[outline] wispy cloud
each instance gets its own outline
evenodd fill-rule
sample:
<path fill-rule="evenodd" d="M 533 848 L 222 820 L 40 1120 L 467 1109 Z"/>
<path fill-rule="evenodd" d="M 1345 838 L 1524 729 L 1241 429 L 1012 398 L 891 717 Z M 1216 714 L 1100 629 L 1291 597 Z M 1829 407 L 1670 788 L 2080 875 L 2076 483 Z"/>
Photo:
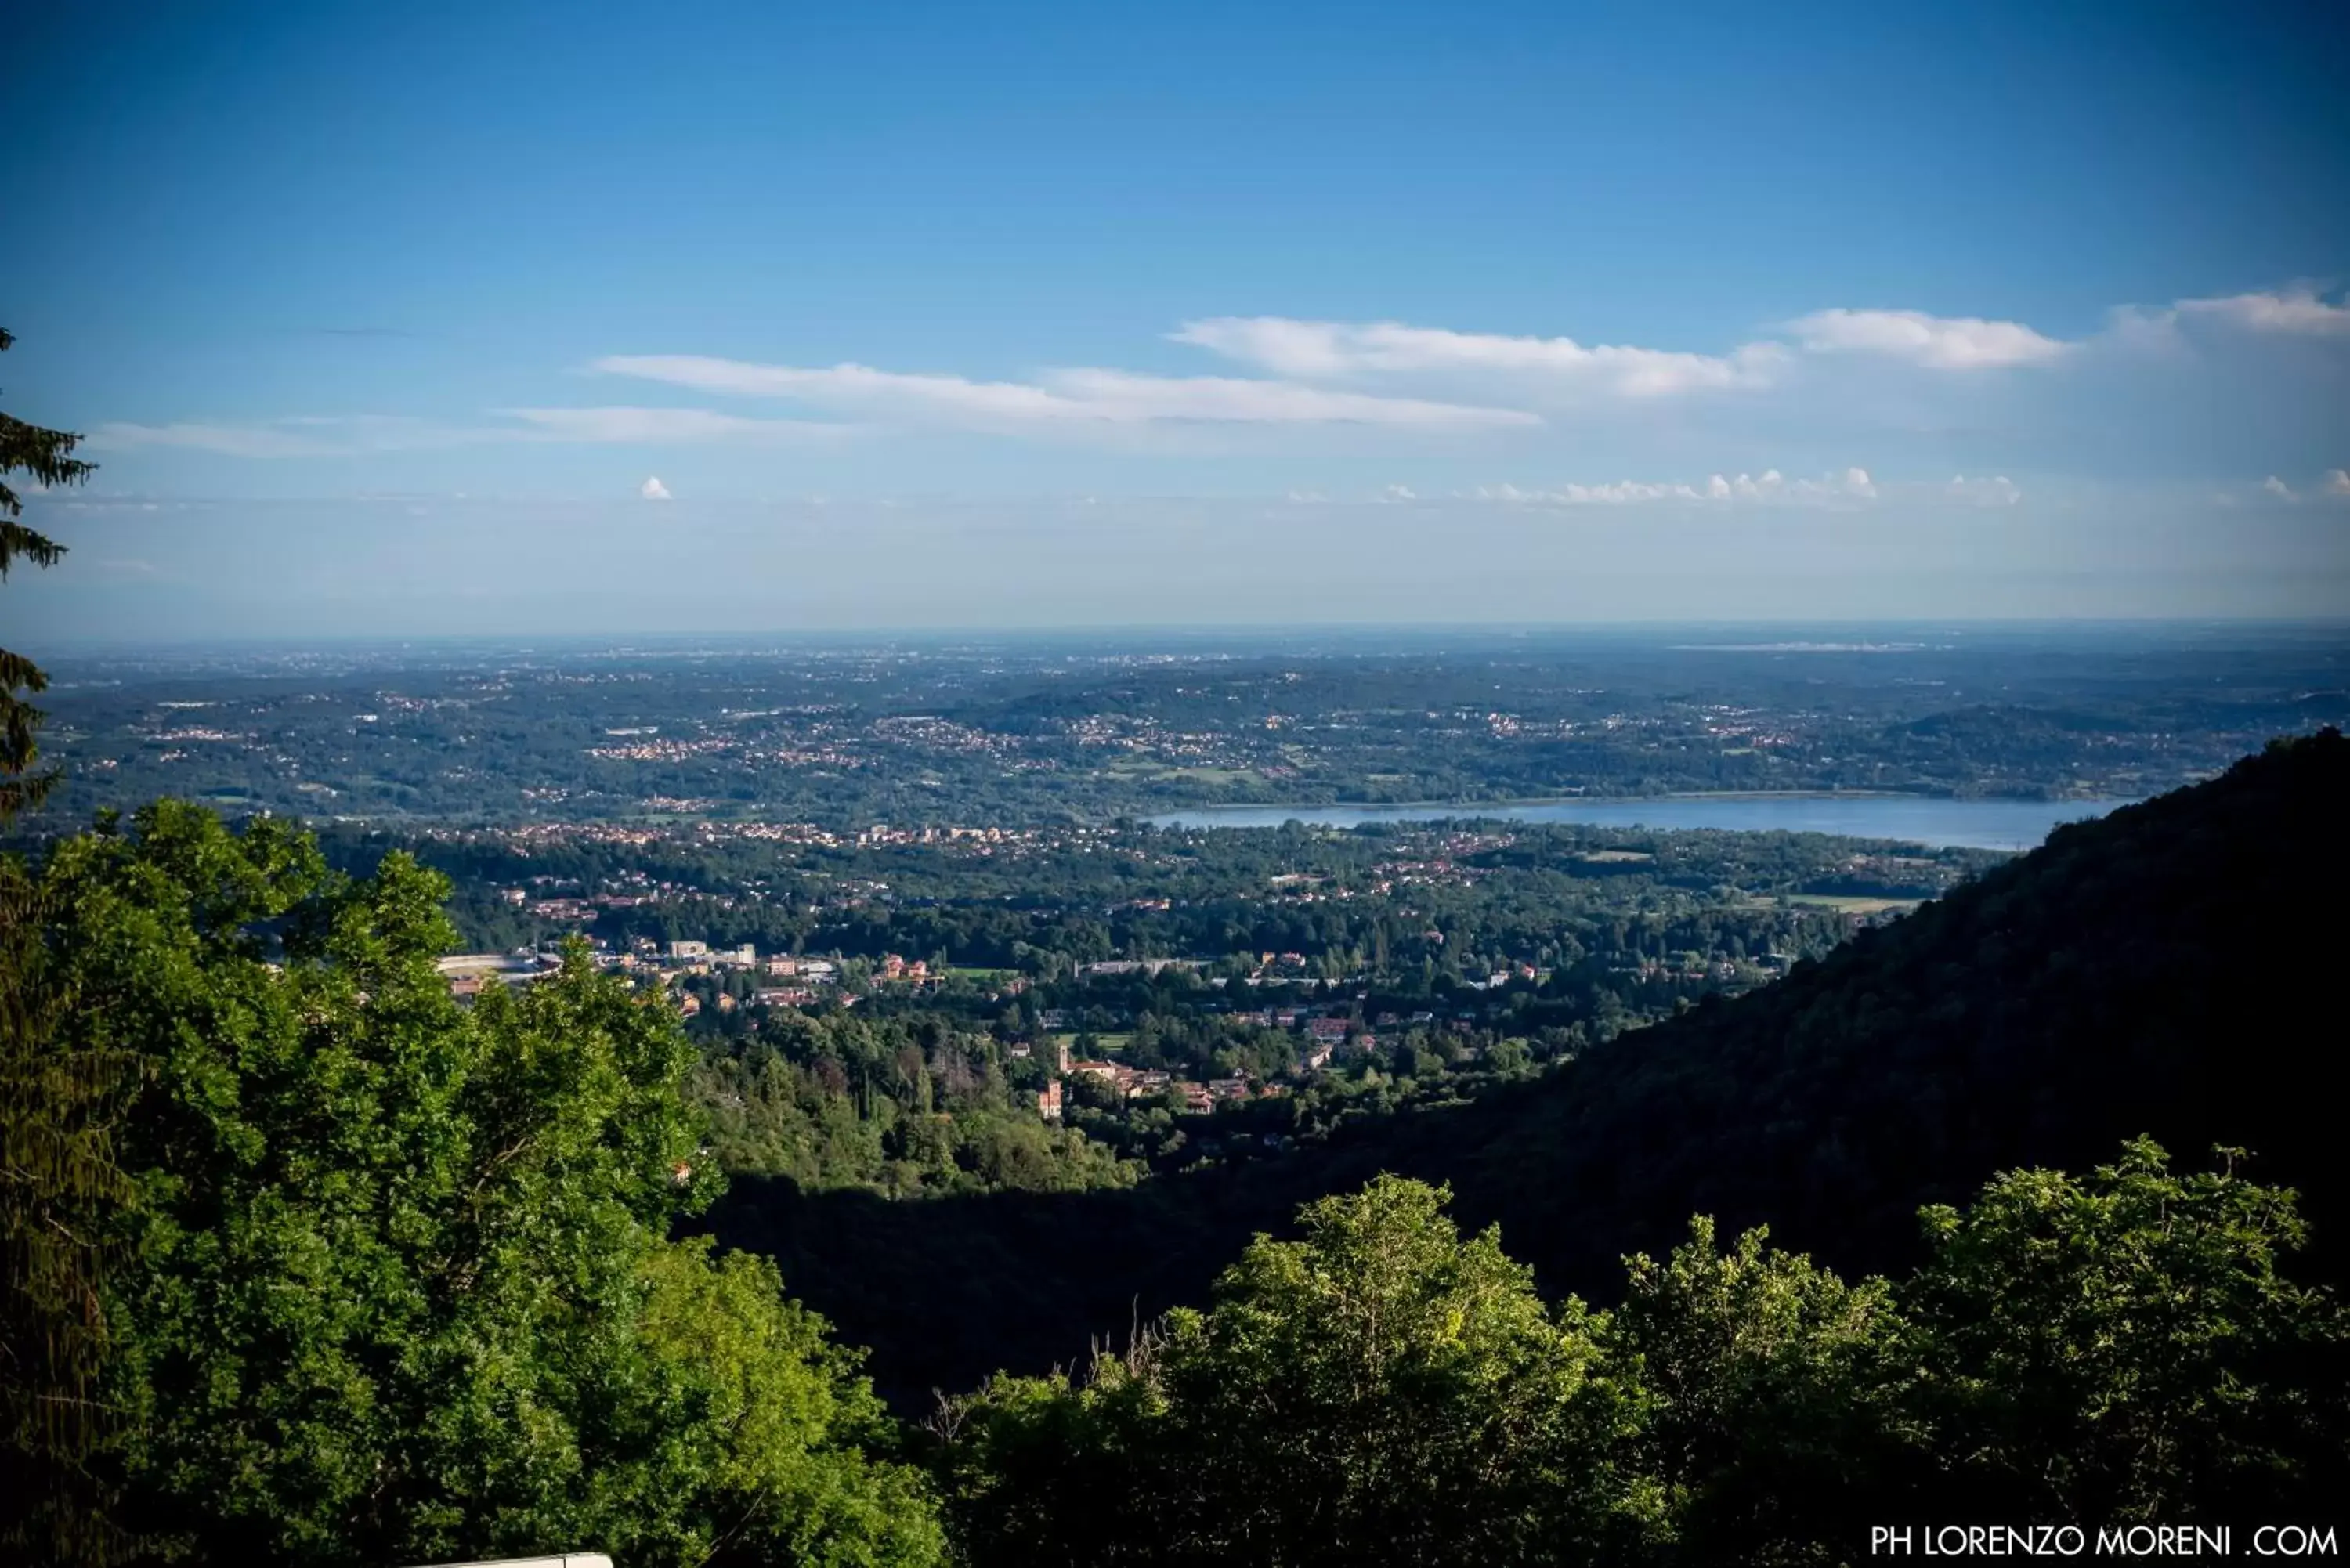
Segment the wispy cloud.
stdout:
<path fill-rule="evenodd" d="M 2062 358 L 2076 346 L 2047 337 L 2022 323 L 1970 317 L 1939 317 L 1920 311 L 1835 308 L 1818 311 L 1785 324 L 1807 352 L 1821 354 L 1866 354 L 1895 358 L 1932 369 L 1968 370 L 2046 365 Z"/>
<path fill-rule="evenodd" d="M 116 421 L 99 425 L 84 439 L 86 446 L 96 452 L 146 447 L 179 448 L 246 458 L 273 458 L 322 455 L 335 451 L 332 446 L 278 425 L 244 425 L 188 421 L 154 426 Z"/>
<path fill-rule="evenodd" d="M 1709 390 L 1771 389 L 1787 383 L 1801 357 L 1873 356 L 1937 371 L 1968 372 L 2050 366 L 2102 345 L 2164 341 L 2183 316 L 2259 333 L 2311 337 L 2350 337 L 2350 305 L 2330 303 L 2307 286 L 2178 302 L 2157 311 L 2116 306 L 2104 334 L 2075 341 L 2052 336 L 2021 321 L 1975 317 L 1944 317 L 1916 309 L 1830 307 L 1780 323 L 1769 335 L 1718 353 L 1580 342 L 1573 338 L 1462 332 L 1388 321 L 1359 323 L 1272 317 L 1216 317 L 1186 322 L 1170 337 L 1280 376 L 1310 381 L 1420 376 L 1477 376 L 1483 384 L 1515 388 L 1578 387 L 1634 400 Z"/>
<path fill-rule="evenodd" d="M 665 502 L 672 499 L 671 492 L 657 475 L 648 477 L 639 488 L 639 493 L 641 498 L 648 501 Z"/>
<path fill-rule="evenodd" d="M 2327 302 L 2312 286 L 2297 286 L 2276 290 L 2177 300 L 2163 307 L 2118 306 L 2113 311 L 2106 339 L 2117 345 L 2158 351 L 2179 351 L 2188 346 L 2182 326 L 2189 324 L 2208 331 L 2214 328 L 2256 337 L 2318 339 L 2350 339 L 2350 305 Z"/>
<path fill-rule="evenodd" d="M 1469 333 L 1388 322 L 1359 324 L 1271 317 L 1223 317 L 1188 321 L 1170 337 L 1283 376 L 1316 380 L 1380 374 L 1471 372 L 1591 387 L 1625 397 L 1656 397 L 1702 389 L 1759 388 L 1773 383 L 1787 361 L 1787 350 L 1774 342 L 1752 343 L 1718 355 L 1613 345 L 1586 346 L 1572 338 Z"/>
<path fill-rule="evenodd" d="M 525 422 L 530 431 L 513 432 L 511 438 L 611 444 L 689 444 L 712 442 L 774 444 L 831 441 L 851 432 L 853 426 L 806 420 L 749 418 L 702 409 L 609 406 L 585 408 L 515 408 L 495 410 L 499 415 Z"/>
<path fill-rule="evenodd" d="M 2306 503 L 2336 504 L 2350 501 L 2350 472 L 2338 468 L 2324 471 L 2314 478 L 2300 483 L 2272 472 L 2255 482 L 2241 480 L 2210 492 L 2209 500 L 2233 509 L 2245 506 L 2298 507 Z"/>
<path fill-rule="evenodd" d="M 1337 423 L 1433 427 L 1525 426 L 1541 424 L 1541 416 L 1529 410 L 1375 395 L 1252 379 L 1219 378 L 1165 378 L 1109 370 L 1084 369 L 1055 372 L 1048 379 L 1057 394 L 1115 421 L 1295 423 Z"/>
<path fill-rule="evenodd" d="M 2281 291 L 2249 293 L 2227 296 L 2178 300 L 2172 308 L 2178 315 L 2213 319 L 2253 332 L 2309 337 L 2350 337 L 2350 305 L 2328 303 L 2312 288 L 2299 287 Z"/>
<path fill-rule="evenodd" d="M 1079 369 L 1047 371 L 1035 382 L 978 381 L 950 375 L 890 372 L 852 363 L 825 368 L 805 368 L 694 356 L 612 356 L 594 361 L 592 369 L 714 393 L 791 398 L 887 416 L 996 427 L 1156 423 L 1361 424 L 1444 428 L 1539 424 L 1541 417 L 1530 411 L 1334 390 L 1284 382 L 1223 378 L 1171 378 L 1108 369 Z"/>
<path fill-rule="evenodd" d="M 568 442 L 603 444 L 685 444 L 720 441 L 773 444 L 828 441 L 847 433 L 852 427 L 813 421 L 749 418 L 698 409 L 598 407 L 591 408 L 519 408 L 492 410 L 493 418 L 507 422 L 459 425 L 392 415 L 297 416 L 252 422 L 106 423 L 92 431 L 87 442 L 95 451 L 165 447 L 259 459 L 347 456 L 504 442 Z"/>
<path fill-rule="evenodd" d="M 2022 498 L 2022 489 L 2005 476 L 1974 477 L 1957 475 L 1941 487 L 1944 496 L 1950 501 L 1988 507 L 2005 507 L 2019 504 Z"/>

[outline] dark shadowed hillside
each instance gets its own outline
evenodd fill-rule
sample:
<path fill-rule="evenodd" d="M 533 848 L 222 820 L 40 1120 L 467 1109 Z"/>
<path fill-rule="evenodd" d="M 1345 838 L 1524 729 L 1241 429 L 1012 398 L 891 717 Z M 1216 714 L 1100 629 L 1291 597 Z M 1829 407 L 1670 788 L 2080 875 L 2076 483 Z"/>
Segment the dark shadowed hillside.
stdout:
<path fill-rule="evenodd" d="M 873 1351 L 876 1378 L 899 1400 L 1078 1355 L 1091 1333 L 1124 1333 L 1134 1315 L 1196 1298 L 1254 1230 L 1281 1230 L 1298 1200 L 1387 1169 L 1452 1182 L 1465 1222 L 1500 1221 L 1510 1252 L 1534 1263 L 1546 1290 L 1606 1297 L 1619 1286 L 1623 1253 L 1669 1247 L 1694 1211 L 1716 1214 L 1726 1229 L 1769 1221 L 1776 1237 L 1847 1272 L 1898 1266 L 1914 1255 L 1918 1206 L 1961 1199 L 1994 1171 L 2024 1164 L 2085 1168 L 2143 1131 L 2193 1162 L 2217 1143 L 2253 1149 L 2259 1176 L 2302 1187 L 2317 1230 L 2317 1271 L 2341 1277 L 2345 1183 L 2335 1154 L 2332 1057 L 2341 1050 L 2350 878 L 2350 742 L 2330 731 L 2249 757 L 2222 778 L 2054 833 L 2042 848 L 1754 994 L 1628 1035 L 1539 1082 L 1466 1107 L 1400 1116 L 1288 1162 L 1149 1182 L 1134 1191 L 899 1202 L 742 1183 L 717 1221 L 730 1241 L 777 1254 L 791 1287 Z"/>
<path fill-rule="evenodd" d="M 2254 1150 L 2262 1176 L 2303 1187 L 2336 1272 L 2344 1251 L 2326 1242 L 2343 1199 L 2330 1061 L 2345 1040 L 2341 991 L 2350 883 L 2350 742 L 2332 731 L 2245 760 L 2221 779 L 2055 832 L 2042 848 L 1759 992 L 1626 1039 L 1489 1114 L 1466 1116 L 1460 1143 L 1413 1136 L 1398 1157 L 1453 1177 L 1476 1214 L 1502 1219 L 1513 1244 L 1559 1286 L 1598 1288 L 1625 1250 L 1662 1245 L 1693 1210 L 1740 1225 L 1769 1220 L 1781 1239 L 1854 1270 L 1907 1261 L 1918 1204 L 1958 1199 L 1992 1170 L 2028 1163 L 2083 1168 L 2127 1135 L 2147 1131 L 2188 1158 L 2224 1143 Z"/>

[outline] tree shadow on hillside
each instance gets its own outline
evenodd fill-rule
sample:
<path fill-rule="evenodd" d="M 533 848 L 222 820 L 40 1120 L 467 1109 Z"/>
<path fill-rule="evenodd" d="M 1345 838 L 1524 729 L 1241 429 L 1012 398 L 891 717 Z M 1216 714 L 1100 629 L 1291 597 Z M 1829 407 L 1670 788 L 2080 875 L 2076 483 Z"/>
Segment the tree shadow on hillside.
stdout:
<path fill-rule="evenodd" d="M 1123 1342 L 1134 1327 L 1176 1305 L 1205 1303 L 1217 1276 L 1258 1232 L 1290 1235 L 1298 1207 L 1325 1193 L 1354 1189 L 1384 1170 L 1452 1185 L 1454 1218 L 1468 1231 L 1500 1223 L 1505 1250 L 1534 1268 L 1543 1293 L 1610 1303 L 1620 1291 L 1626 1253 L 1669 1249 L 1700 1208 L 1734 1228 L 1778 1218 L 1777 1233 L 1802 1245 L 1817 1231 L 1833 1256 L 1877 1264 L 1900 1256 L 1914 1231 L 1915 1189 L 1900 1193 L 1868 1236 L 1851 1228 L 1853 1189 L 1835 1194 L 1834 1236 L 1809 1213 L 1771 1215 L 1762 1209 L 1783 1187 L 1653 1147 L 1637 1155 L 1613 1139 L 1563 1146 L 1574 1073 L 1463 1105 L 1424 1110 L 1358 1127 L 1326 1146 L 1237 1166 L 1149 1179 L 1135 1189 L 1060 1193 L 1016 1192 L 901 1199 L 855 1190 L 807 1193 L 784 1179 L 742 1179 L 702 1224 L 725 1245 L 775 1256 L 793 1294 L 832 1321 L 844 1342 L 868 1346 L 876 1386 L 904 1414 L 927 1410 L 934 1391 L 966 1391 L 997 1369 L 1033 1374 L 1081 1364 L 1097 1338 Z"/>
<path fill-rule="evenodd" d="M 1214 1279 L 1258 1231 L 1285 1231 L 1295 1207 L 1336 1173 L 1323 1161 L 1297 1161 L 1288 1170 L 1213 1172 L 1148 1181 L 1134 1189 L 1053 1193 L 1014 1191 L 897 1200 L 855 1189 L 809 1194 L 785 1179 L 741 1179 L 705 1223 L 724 1246 L 764 1252 L 778 1260 L 789 1292 L 833 1322 L 843 1340 L 868 1346 L 877 1387 L 903 1413 L 928 1408 L 933 1390 L 967 1391 L 997 1369 L 1031 1374 L 1081 1364 L 1097 1336 L 1118 1339 L 1173 1305 L 1205 1302 Z"/>

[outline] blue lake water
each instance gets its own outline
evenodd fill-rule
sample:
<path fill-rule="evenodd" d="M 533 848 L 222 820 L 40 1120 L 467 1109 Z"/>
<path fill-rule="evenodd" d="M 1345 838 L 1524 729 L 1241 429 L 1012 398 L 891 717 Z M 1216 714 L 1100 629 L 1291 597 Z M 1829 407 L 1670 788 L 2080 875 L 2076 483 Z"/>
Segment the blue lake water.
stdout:
<path fill-rule="evenodd" d="M 2038 846 L 2054 826 L 2100 815 L 2128 802 L 2118 800 L 2029 801 L 1953 799 L 1893 795 L 1783 794 L 1597 799 L 1505 803 L 1202 807 L 1149 817 L 1157 826 L 1247 827 L 1276 826 L 1292 820 L 1314 826 L 1349 827 L 1366 823 L 1409 822 L 1470 817 L 1617 827 L 1806 832 L 1950 846 L 2022 851 Z"/>

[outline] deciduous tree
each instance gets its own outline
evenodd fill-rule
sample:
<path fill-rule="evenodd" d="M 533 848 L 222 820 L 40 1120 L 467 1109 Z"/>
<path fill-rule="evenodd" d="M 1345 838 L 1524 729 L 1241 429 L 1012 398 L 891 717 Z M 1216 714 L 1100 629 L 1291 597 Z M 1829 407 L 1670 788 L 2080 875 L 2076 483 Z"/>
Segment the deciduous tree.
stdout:
<path fill-rule="evenodd" d="M 101 1387 L 126 1417 L 107 1456 L 126 1511 L 203 1562 L 372 1563 L 599 1549 L 635 1563 L 930 1563 L 942 1548 L 919 1474 L 887 1459 L 889 1425 L 867 1384 L 819 1321 L 783 1298 L 773 1266 L 667 1240 L 672 1220 L 705 1202 L 718 1184 L 680 1089 L 691 1053 L 671 1012 L 571 952 L 560 972 L 513 994 L 494 986 L 469 1010 L 452 1001 L 432 960 L 449 944 L 442 878 L 394 854 L 364 880 L 332 875 L 307 836 L 267 818 L 233 833 L 200 808 L 168 802 L 56 847 L 47 869 L 47 952 L 78 1004 L 52 1033 L 60 1047 L 130 1054 L 141 1071 L 120 1090 L 118 1157 L 138 1196 L 110 1217 L 126 1255 L 103 1282 L 109 1345 Z"/>
<path fill-rule="evenodd" d="M 1922 1213 L 1935 1252 L 1902 1293 L 1918 1324 L 1921 1407 L 1959 1503 L 2016 1516 L 2092 1521 L 2255 1516 L 2301 1500 L 2350 1495 L 2350 1320 L 2329 1293 L 2289 1280 L 2282 1265 L 2308 1238 L 2292 1192 L 2252 1181 L 2233 1168 L 2241 1153 L 2221 1150 L 2222 1169 L 2189 1175 L 2172 1170 L 2162 1148 L 2143 1137 L 2085 1178 L 2041 1168 L 1999 1176 L 1968 1209 L 1929 1208 Z"/>

